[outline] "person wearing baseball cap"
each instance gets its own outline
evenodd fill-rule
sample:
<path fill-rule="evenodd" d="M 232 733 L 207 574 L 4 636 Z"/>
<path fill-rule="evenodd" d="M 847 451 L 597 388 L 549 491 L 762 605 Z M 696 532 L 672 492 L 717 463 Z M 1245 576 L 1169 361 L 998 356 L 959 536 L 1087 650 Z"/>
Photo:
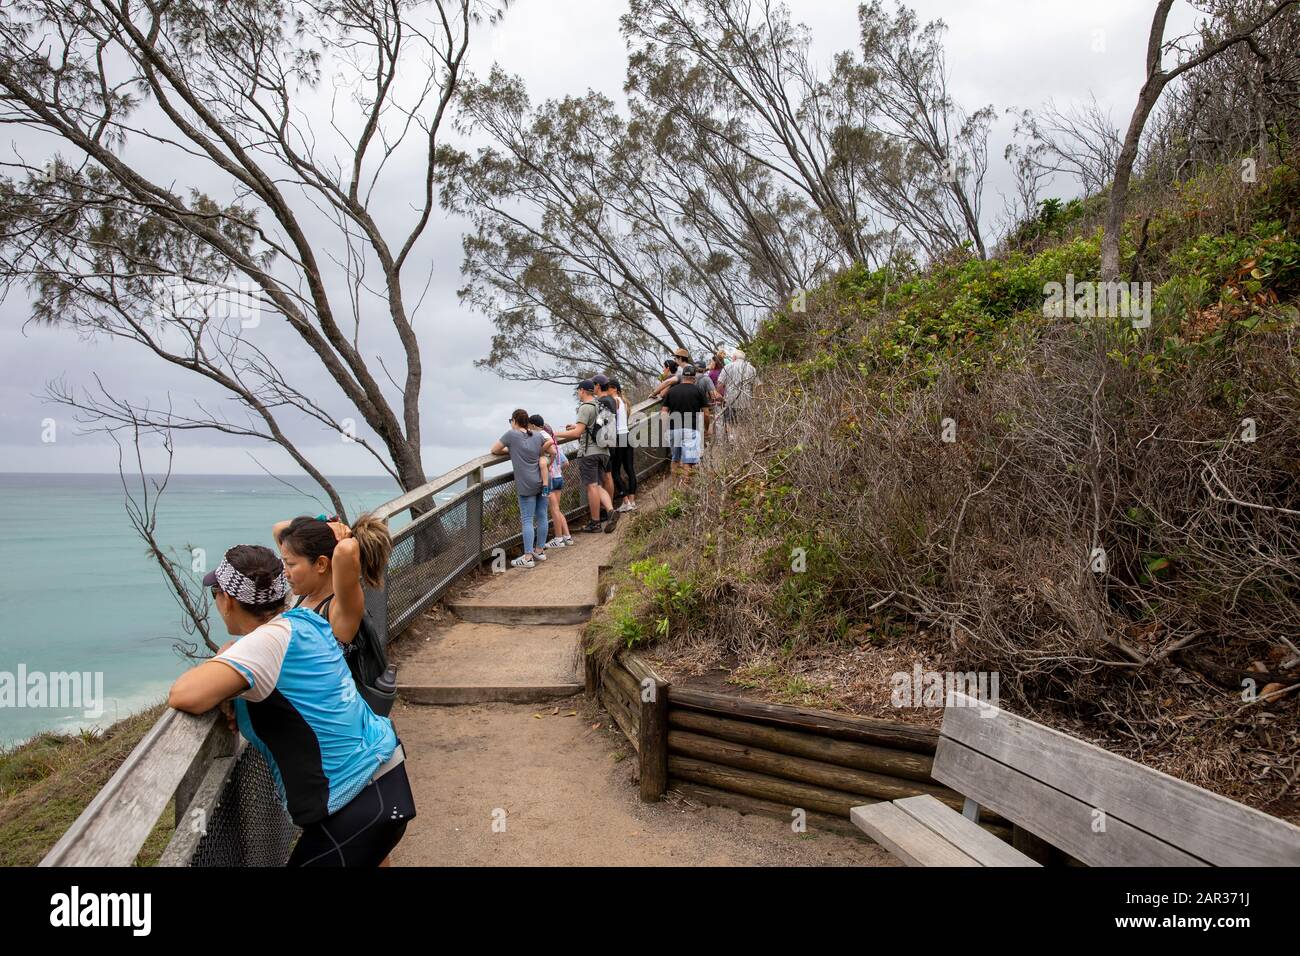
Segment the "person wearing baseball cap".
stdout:
<path fill-rule="evenodd" d="M 680 484 L 688 480 L 692 469 L 699 463 L 702 450 L 702 430 L 705 425 L 705 412 L 708 404 L 704 394 L 695 384 L 696 370 L 692 364 L 683 365 L 681 381 L 669 387 L 663 401 L 662 414 L 666 417 L 671 454 L 670 470 L 675 482 Z"/>
<path fill-rule="evenodd" d="M 688 353 L 680 359 L 676 373 L 663 379 L 652 393 L 652 397 L 657 398 L 663 397 L 669 389 L 684 380 L 684 368 L 689 365 L 701 372 L 708 362 L 695 363 L 690 359 Z M 713 379 L 707 374 L 696 374 L 695 379 L 695 385 L 704 394 L 706 406 L 717 403 L 718 393 Z M 678 352 L 685 353 L 685 349 Z"/>
<path fill-rule="evenodd" d="M 574 457 L 578 459 L 580 483 L 585 490 L 591 520 L 578 531 L 585 533 L 613 532 L 620 514 L 614 510 L 612 498 L 604 486 L 604 475 L 609 469 L 609 452 L 597 442 L 594 432 L 599 412 L 595 394 L 596 384 L 591 378 L 578 382 L 577 390 L 580 403 L 577 410 L 577 422 L 554 434 L 556 443 L 578 439 L 578 449 Z M 602 527 L 601 516 L 602 507 L 607 517 Z"/>
<path fill-rule="evenodd" d="M 169 707 L 200 715 L 233 699 L 233 711 L 240 732 L 267 761 L 286 812 L 302 831 L 286 865 L 377 867 L 400 840 L 416 811 L 404 763 L 406 757 L 389 718 L 377 716 L 357 692 L 356 684 L 326 619 L 306 607 L 284 610 L 291 586 L 279 555 L 259 545 L 239 545 L 227 551 L 220 565 L 202 578 L 229 633 L 237 638 L 223 646 L 217 655 L 183 673 L 169 690 Z"/>

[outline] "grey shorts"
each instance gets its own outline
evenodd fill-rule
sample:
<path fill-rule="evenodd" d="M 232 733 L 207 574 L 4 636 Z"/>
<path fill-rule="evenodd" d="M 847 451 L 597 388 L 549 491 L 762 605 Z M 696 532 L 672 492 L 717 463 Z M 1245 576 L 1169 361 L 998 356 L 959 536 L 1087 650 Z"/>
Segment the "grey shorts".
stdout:
<path fill-rule="evenodd" d="M 579 459 L 579 473 L 580 481 L 583 486 L 594 484 L 601 484 L 603 480 L 603 474 L 609 470 L 609 455 L 588 455 Z"/>

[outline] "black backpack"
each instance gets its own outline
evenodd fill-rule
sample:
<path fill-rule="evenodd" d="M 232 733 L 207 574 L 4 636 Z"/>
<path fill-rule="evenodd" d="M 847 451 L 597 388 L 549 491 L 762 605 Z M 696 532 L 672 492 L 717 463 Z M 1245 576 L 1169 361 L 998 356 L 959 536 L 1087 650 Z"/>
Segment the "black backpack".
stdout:
<path fill-rule="evenodd" d="M 378 716 L 387 716 L 390 712 L 396 697 L 395 691 L 380 686 L 380 679 L 390 667 L 386 651 L 368 614 L 364 612 L 356 635 L 350 643 L 340 643 L 341 650 L 361 696 Z M 328 607 L 334 596 L 330 595 L 315 608 L 315 612 L 328 620 Z"/>

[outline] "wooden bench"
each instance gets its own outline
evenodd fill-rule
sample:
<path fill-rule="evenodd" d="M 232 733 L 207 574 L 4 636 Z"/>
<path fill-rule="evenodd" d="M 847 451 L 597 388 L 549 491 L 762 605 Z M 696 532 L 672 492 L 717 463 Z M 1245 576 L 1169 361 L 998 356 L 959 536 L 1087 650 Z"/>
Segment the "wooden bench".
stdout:
<path fill-rule="evenodd" d="M 914 797 L 852 808 L 851 819 L 858 827 L 909 865 L 917 866 L 1034 866 L 1037 862 L 978 827 L 979 809 L 986 808 L 1011 821 L 1014 825 L 1090 866 L 1300 866 L 1300 828 L 1284 821 L 1052 729 L 957 693 L 949 696 L 931 776 L 967 797 L 965 810 L 960 814 L 930 797 Z"/>

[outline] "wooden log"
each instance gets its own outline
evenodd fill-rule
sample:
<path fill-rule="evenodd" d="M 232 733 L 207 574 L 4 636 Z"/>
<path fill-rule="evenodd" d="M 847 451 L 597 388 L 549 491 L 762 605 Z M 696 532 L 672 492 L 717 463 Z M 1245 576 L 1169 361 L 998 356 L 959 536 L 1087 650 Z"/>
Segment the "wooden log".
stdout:
<path fill-rule="evenodd" d="M 638 752 L 640 759 L 640 801 L 645 802 L 656 802 L 662 798 L 667 786 L 668 722 L 668 701 L 667 684 L 647 677 L 651 684 L 642 686 L 650 693 L 643 693 L 640 703 Z"/>
<path fill-rule="evenodd" d="M 753 701 L 730 695 L 724 695 L 675 686 L 670 691 L 670 707 L 681 707 L 727 717 L 744 719 L 773 726 L 806 731 L 834 738 L 927 754 L 934 754 L 939 734 L 932 729 L 894 722 L 792 706 Z"/>
<path fill-rule="evenodd" d="M 880 800 L 891 800 L 928 793 L 960 812 L 965 798 L 947 787 L 899 778 L 775 752 L 679 730 L 670 730 L 668 737 L 669 752 L 685 756 Z"/>
<path fill-rule="evenodd" d="M 639 685 L 643 685 L 648 680 L 655 683 L 667 686 L 669 682 L 665 680 L 640 656 L 630 652 L 625 652 L 619 655 L 619 659 L 627 671 Z"/>
<path fill-rule="evenodd" d="M 847 820 L 852 807 L 878 801 L 864 798 L 860 795 L 796 782 L 781 778 L 674 754 L 670 751 L 668 759 L 669 776 L 695 783 L 807 810 L 827 813 Z"/>
<path fill-rule="evenodd" d="M 672 727 L 767 750 L 925 783 L 933 783 L 930 774 L 933 758 L 922 754 L 874 745 L 834 739 L 820 735 L 727 718 L 680 708 L 670 708 L 668 718 Z"/>
<path fill-rule="evenodd" d="M 600 697 L 601 702 L 615 723 L 627 738 L 634 750 L 639 747 L 639 729 L 634 718 L 627 708 L 627 704 L 606 684 L 601 690 Z"/>
<path fill-rule="evenodd" d="M 794 819 L 792 812 L 795 808 L 787 804 L 762 799 L 695 783 L 682 779 L 670 778 L 669 783 L 671 789 L 690 799 L 707 805 L 727 807 L 743 814 L 756 814 L 772 817 L 790 825 Z M 805 810 L 806 818 L 809 827 L 855 838 L 865 843 L 872 842 L 865 834 L 850 822 L 829 814 Z"/>
<path fill-rule="evenodd" d="M 586 696 L 593 697 L 598 693 L 600 676 L 599 665 L 595 655 L 584 648 L 583 652 L 584 666 L 584 692 Z"/>
<path fill-rule="evenodd" d="M 203 745 L 195 756 L 189 769 L 177 786 L 174 796 L 174 825 L 177 831 L 189 823 L 189 812 L 196 793 L 206 780 L 214 761 L 233 756 L 240 748 L 243 742 L 229 727 L 224 719 L 218 719 Z M 207 811 L 211 807 L 201 807 Z"/>
<path fill-rule="evenodd" d="M 612 688 L 631 711 L 638 712 L 640 708 L 641 688 L 634 679 L 617 661 L 612 661 L 604 670 L 602 674 L 602 682 L 608 688 Z"/>
<path fill-rule="evenodd" d="M 247 741 L 240 740 L 234 754 L 214 758 L 207 764 L 205 777 L 195 789 L 187 805 L 187 811 L 201 809 L 206 815 L 214 812 L 242 751 Z M 188 817 L 177 821 L 172 837 L 156 864 L 161 867 L 188 867 L 203 837 L 203 828 L 195 825 L 196 820 Z"/>

